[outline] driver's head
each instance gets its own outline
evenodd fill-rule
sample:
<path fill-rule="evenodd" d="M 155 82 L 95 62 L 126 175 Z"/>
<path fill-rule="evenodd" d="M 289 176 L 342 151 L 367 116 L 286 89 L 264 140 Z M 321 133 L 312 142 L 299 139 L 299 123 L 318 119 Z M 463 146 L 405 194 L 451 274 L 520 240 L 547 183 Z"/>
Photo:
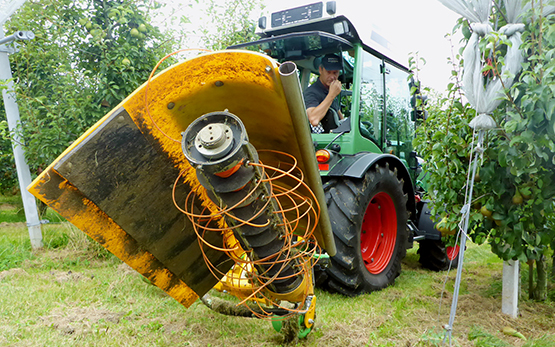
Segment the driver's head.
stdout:
<path fill-rule="evenodd" d="M 334 54 L 328 54 L 323 57 L 320 66 L 319 65 L 320 80 L 325 86 L 329 88 L 330 84 L 334 81 L 338 79 L 340 72 L 342 68 L 341 64 L 340 57 Z"/>

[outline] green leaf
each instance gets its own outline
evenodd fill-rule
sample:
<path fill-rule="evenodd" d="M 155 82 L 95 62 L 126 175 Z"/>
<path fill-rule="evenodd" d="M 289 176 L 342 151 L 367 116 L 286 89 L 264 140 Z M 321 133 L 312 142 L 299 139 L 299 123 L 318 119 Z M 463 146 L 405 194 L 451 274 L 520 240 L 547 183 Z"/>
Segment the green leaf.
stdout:
<path fill-rule="evenodd" d="M 551 99 L 548 103 L 546 110 L 546 113 L 545 113 L 547 120 L 551 120 L 552 118 L 553 113 L 555 109 L 555 99 Z"/>
<path fill-rule="evenodd" d="M 516 130 L 519 123 L 519 121 L 515 120 L 509 120 L 504 126 L 505 130 L 509 133 L 513 133 Z"/>
<path fill-rule="evenodd" d="M 506 167 L 507 165 L 507 153 L 503 151 L 501 151 L 498 156 L 498 160 L 501 167 Z"/>

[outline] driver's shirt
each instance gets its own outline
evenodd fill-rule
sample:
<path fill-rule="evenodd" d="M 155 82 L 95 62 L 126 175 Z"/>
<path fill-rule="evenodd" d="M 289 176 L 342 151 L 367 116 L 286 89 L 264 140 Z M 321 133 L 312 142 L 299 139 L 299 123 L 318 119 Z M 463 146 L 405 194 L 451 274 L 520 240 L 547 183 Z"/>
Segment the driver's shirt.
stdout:
<path fill-rule="evenodd" d="M 311 107 L 317 107 L 326 97 L 328 95 L 329 89 L 324 86 L 318 78 L 317 81 L 310 86 L 305 90 L 303 94 L 305 105 L 307 109 Z M 323 128 L 325 133 L 329 133 L 331 129 L 335 128 L 336 126 L 332 116 L 329 111 L 325 116 L 320 122 Z M 339 102 L 338 98 L 335 98 L 330 107 L 339 112 Z"/>

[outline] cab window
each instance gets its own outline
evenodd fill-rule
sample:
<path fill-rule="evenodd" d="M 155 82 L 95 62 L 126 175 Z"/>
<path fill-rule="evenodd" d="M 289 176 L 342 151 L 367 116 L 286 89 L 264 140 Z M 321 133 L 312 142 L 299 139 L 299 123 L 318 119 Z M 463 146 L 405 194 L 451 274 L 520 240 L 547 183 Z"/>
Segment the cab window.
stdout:
<path fill-rule="evenodd" d="M 386 124 L 387 128 L 386 135 L 386 145 L 385 152 L 392 153 L 402 159 L 408 159 L 412 149 L 412 140 L 415 129 L 415 125 L 410 116 L 410 93 L 408 77 L 408 73 L 399 69 L 392 65 L 386 64 L 386 111 L 387 115 Z"/>
<path fill-rule="evenodd" d="M 383 106 L 384 99 L 383 76 L 381 72 L 382 61 L 374 56 L 367 52 L 363 52 L 363 69 L 360 89 L 359 122 L 359 127 L 361 135 L 373 141 L 379 146 L 382 142 Z"/>

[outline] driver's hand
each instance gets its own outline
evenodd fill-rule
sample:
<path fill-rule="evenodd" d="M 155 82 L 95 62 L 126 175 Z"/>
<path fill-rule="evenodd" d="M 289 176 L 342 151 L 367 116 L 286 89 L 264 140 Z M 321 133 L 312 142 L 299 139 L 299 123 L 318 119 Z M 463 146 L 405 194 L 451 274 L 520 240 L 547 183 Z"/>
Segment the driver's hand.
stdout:
<path fill-rule="evenodd" d="M 330 85 L 329 92 L 334 98 L 341 93 L 341 82 L 338 80 L 334 80 Z"/>

